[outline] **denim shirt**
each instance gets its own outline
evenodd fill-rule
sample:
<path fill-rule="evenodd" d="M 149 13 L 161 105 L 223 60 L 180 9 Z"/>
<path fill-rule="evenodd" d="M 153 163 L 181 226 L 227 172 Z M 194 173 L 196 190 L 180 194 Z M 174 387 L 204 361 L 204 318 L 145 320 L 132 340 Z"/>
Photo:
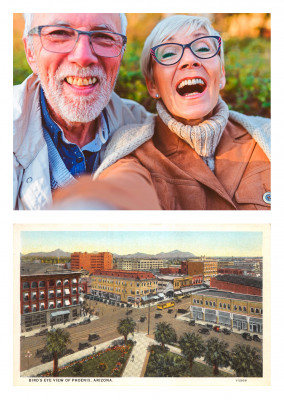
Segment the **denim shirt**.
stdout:
<path fill-rule="evenodd" d="M 96 134 L 95 139 L 81 148 L 77 145 L 68 141 L 65 137 L 62 130 L 52 119 L 48 111 L 46 100 L 44 94 L 42 87 L 40 91 L 40 97 L 42 118 L 42 122 L 45 138 L 48 134 L 52 141 L 67 169 L 73 177 L 79 177 L 85 173 L 94 173 L 100 164 L 100 151 L 102 147 L 107 141 L 109 137 L 109 128 L 106 113 L 103 111 L 99 117 L 101 125 L 100 124 L 99 132 Z M 48 148 L 53 147 L 51 141 L 47 140 Z M 52 166 L 49 167 L 52 171 Z"/>

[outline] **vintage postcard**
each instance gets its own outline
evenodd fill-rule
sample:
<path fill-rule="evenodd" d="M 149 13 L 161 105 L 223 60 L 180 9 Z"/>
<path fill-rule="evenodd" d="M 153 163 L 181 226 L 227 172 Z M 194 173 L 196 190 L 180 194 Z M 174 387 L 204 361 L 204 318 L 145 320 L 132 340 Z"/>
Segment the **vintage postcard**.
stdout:
<path fill-rule="evenodd" d="M 147 383 L 153 385 L 223 385 L 270 385 L 270 225 L 191 225 L 187 224 L 131 225 L 38 225 L 14 225 L 14 385 L 127 385 Z"/>

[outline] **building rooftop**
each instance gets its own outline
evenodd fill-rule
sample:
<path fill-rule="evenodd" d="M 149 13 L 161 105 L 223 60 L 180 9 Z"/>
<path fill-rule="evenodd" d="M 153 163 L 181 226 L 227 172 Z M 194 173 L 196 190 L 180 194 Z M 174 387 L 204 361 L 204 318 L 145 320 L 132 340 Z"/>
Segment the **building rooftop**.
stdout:
<path fill-rule="evenodd" d="M 216 280 L 231 283 L 258 288 L 262 289 L 262 279 L 258 277 L 254 277 L 242 275 L 237 275 L 230 274 L 226 275 L 217 275 L 215 278 Z"/>
<path fill-rule="evenodd" d="M 211 289 L 207 289 L 207 290 L 202 291 L 198 294 L 206 296 L 212 296 L 216 297 L 233 299 L 249 301 L 253 301 L 262 302 L 262 296 L 257 296 L 253 295 L 243 294 L 236 293 L 224 291 Z"/>
<path fill-rule="evenodd" d="M 100 271 L 97 271 L 91 274 L 94 276 L 104 276 L 108 277 L 110 276 L 124 278 L 141 280 L 144 279 L 156 279 L 155 275 L 152 274 L 154 273 L 143 271 L 139 271 L 113 270 L 104 270 Z"/>
<path fill-rule="evenodd" d="M 61 265 L 46 264 L 40 263 L 28 263 L 22 262 L 20 268 L 20 275 L 23 276 L 47 275 L 68 274 L 76 274 L 80 273 L 81 275 L 81 271 L 71 271 L 68 269 L 63 269 Z"/>

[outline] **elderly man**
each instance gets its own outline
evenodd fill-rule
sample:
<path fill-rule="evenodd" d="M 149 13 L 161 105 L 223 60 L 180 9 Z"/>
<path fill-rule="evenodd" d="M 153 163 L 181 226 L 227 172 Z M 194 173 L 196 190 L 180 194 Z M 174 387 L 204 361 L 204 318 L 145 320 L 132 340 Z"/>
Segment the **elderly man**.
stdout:
<path fill-rule="evenodd" d="M 135 102 L 119 98 L 113 91 L 126 43 L 125 31 L 127 22 L 124 14 L 25 14 L 26 25 L 23 39 L 27 60 L 33 72 L 21 85 L 15 87 L 14 94 L 14 208 L 35 210 L 49 208 L 52 203 L 53 191 L 76 182 L 81 175 L 94 173 L 102 161 L 105 149 L 113 132 L 125 124 L 144 123 L 148 115 L 144 108 Z"/>

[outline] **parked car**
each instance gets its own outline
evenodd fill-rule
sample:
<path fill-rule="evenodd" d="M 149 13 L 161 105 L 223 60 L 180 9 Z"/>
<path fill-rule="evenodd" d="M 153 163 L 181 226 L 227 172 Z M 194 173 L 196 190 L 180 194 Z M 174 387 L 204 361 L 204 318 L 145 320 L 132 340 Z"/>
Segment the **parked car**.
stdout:
<path fill-rule="evenodd" d="M 66 349 L 64 353 L 64 356 L 70 355 L 74 353 L 74 350 L 70 349 Z"/>
<path fill-rule="evenodd" d="M 140 316 L 140 322 L 142 322 L 142 323 L 146 320 L 146 316 Z"/>
<path fill-rule="evenodd" d="M 162 316 L 162 314 L 160 313 L 156 313 L 155 316 L 155 318 L 161 318 Z"/>
<path fill-rule="evenodd" d="M 252 336 L 249 334 L 251 333 L 245 332 L 242 334 L 242 336 L 245 340 L 252 341 Z"/>
<path fill-rule="evenodd" d="M 181 303 L 181 300 L 179 299 L 174 300 L 177 302 L 175 303 Z"/>
<path fill-rule="evenodd" d="M 35 355 L 37 357 L 42 357 L 44 354 L 46 350 L 47 349 L 43 348 L 41 349 L 37 349 Z"/>
<path fill-rule="evenodd" d="M 43 355 L 41 359 L 41 362 L 44 363 L 45 363 L 49 362 L 53 360 L 53 355 L 50 353 L 47 353 L 43 354 Z"/>
<path fill-rule="evenodd" d="M 228 328 L 223 328 L 222 331 L 225 335 L 230 335 L 231 334 L 231 330 L 227 329 Z"/>
<path fill-rule="evenodd" d="M 195 320 L 190 320 L 188 324 L 191 326 L 195 326 Z"/>
<path fill-rule="evenodd" d="M 120 305 L 121 308 L 124 308 L 125 306 L 124 302 L 123 304 L 122 302 Z"/>
<path fill-rule="evenodd" d="M 184 314 L 188 312 L 186 309 L 178 309 L 177 312 L 180 313 Z"/>
<path fill-rule="evenodd" d="M 79 324 L 75 323 L 71 323 L 71 324 L 66 327 L 68 328 L 72 328 L 77 326 Z"/>
<path fill-rule="evenodd" d="M 87 318 L 86 318 L 78 324 L 83 325 L 90 323 L 91 321 L 89 317 Z"/>
<path fill-rule="evenodd" d="M 130 309 L 126 312 L 126 315 L 128 315 L 132 313 L 133 311 L 134 310 Z"/>
<path fill-rule="evenodd" d="M 214 326 L 213 329 L 215 332 L 220 332 L 220 326 Z"/>
<path fill-rule="evenodd" d="M 261 341 L 260 337 L 256 334 L 255 333 L 252 337 L 253 340 L 257 342 L 261 342 Z"/>
<path fill-rule="evenodd" d="M 199 333 L 209 335 L 210 333 L 209 329 L 207 328 L 200 328 L 198 331 Z"/>
<path fill-rule="evenodd" d="M 42 330 L 36 335 L 41 336 L 46 335 L 48 333 L 48 329 L 47 328 Z"/>
<path fill-rule="evenodd" d="M 79 342 L 78 350 L 82 350 L 88 348 L 92 346 L 90 343 L 86 342 Z"/>
<path fill-rule="evenodd" d="M 206 327 L 209 329 L 213 329 L 213 325 L 212 324 L 208 324 L 207 322 Z"/>
<path fill-rule="evenodd" d="M 172 313 L 174 310 L 173 309 L 169 309 L 168 312 L 168 313 Z"/>
<path fill-rule="evenodd" d="M 93 334 L 89 334 L 88 339 L 88 341 L 92 341 L 100 339 L 100 336 L 98 334 L 94 333 Z"/>

